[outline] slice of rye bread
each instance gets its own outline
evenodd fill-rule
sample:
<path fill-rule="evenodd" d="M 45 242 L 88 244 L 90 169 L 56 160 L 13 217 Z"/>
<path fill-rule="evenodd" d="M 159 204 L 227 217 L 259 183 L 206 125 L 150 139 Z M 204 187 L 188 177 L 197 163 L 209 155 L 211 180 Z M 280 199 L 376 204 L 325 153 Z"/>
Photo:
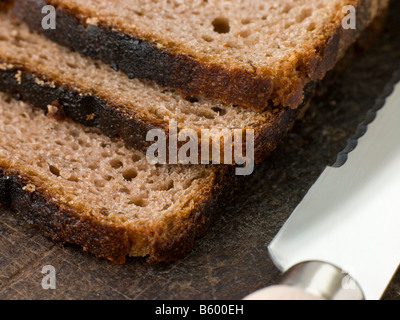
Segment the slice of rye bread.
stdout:
<path fill-rule="evenodd" d="M 297 108 L 304 100 L 304 89 L 308 83 L 323 78 L 328 70 L 332 69 L 348 48 L 381 10 L 387 7 L 389 0 L 278 0 L 249 1 L 245 0 L 225 1 L 210 0 L 206 1 L 95 0 L 16 0 L 13 12 L 14 16 L 28 24 L 31 29 L 41 32 L 54 41 L 109 64 L 116 69 L 120 69 L 132 78 L 152 79 L 161 85 L 177 89 L 185 95 L 200 95 L 227 103 L 257 110 L 262 110 L 271 105 Z M 42 8 L 46 5 L 54 5 L 57 10 L 56 29 L 42 29 Z M 352 5 L 356 11 L 356 29 L 344 29 L 341 24 L 346 13 L 342 9 L 347 5 Z"/>
<path fill-rule="evenodd" d="M 178 133 L 183 129 L 195 130 L 199 139 L 199 154 L 201 154 L 201 130 L 210 130 L 212 138 L 233 134 L 234 130 L 254 129 L 254 161 L 259 162 L 263 161 L 286 134 L 289 126 L 295 118 L 298 112 L 289 108 L 273 108 L 260 112 L 220 103 L 214 100 L 198 97 L 184 98 L 172 89 L 162 88 L 153 81 L 149 81 L 137 79 L 129 80 L 127 75 L 121 72 L 116 72 L 107 65 L 71 51 L 39 34 L 32 33 L 25 24 L 13 24 L 5 13 L 0 13 L 0 89 L 45 110 L 58 108 L 59 112 L 85 125 L 97 127 L 105 134 L 111 137 L 120 136 L 128 145 L 145 152 L 152 142 L 146 141 L 146 135 L 150 129 L 162 129 L 168 137 L 170 119 L 177 121 Z M 221 142 L 220 159 L 224 161 L 224 144 Z M 245 150 L 245 139 L 243 139 L 243 150 Z M 311 97 L 312 89 L 310 85 L 309 96 Z"/>
<path fill-rule="evenodd" d="M 142 152 L 129 149 L 120 141 L 113 140 L 99 133 L 97 129 L 86 127 L 70 120 L 59 121 L 44 115 L 43 111 L 11 98 L 4 93 L 0 93 L 0 205 L 6 205 L 21 213 L 26 220 L 38 226 L 44 234 L 56 242 L 62 244 L 67 242 L 79 245 L 98 257 L 107 258 L 116 263 L 124 263 L 126 255 L 138 257 L 147 256 L 149 261 L 170 261 L 180 258 L 192 248 L 195 238 L 204 234 L 215 215 L 219 204 L 223 203 L 222 197 L 228 197 L 236 181 L 230 166 L 162 166 L 149 164 Z"/>

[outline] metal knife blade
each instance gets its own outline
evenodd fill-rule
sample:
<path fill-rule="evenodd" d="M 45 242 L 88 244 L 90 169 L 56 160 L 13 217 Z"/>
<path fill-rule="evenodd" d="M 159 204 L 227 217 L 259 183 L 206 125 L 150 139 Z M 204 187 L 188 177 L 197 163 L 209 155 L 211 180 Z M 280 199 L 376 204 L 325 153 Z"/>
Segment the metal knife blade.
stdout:
<path fill-rule="evenodd" d="M 361 126 L 357 137 L 349 145 L 346 151 L 339 154 L 335 167 L 327 167 L 292 214 L 269 246 L 269 253 L 276 266 L 284 273 L 294 266 L 307 261 L 315 261 L 329 263 L 351 276 L 361 288 L 365 299 L 380 299 L 400 263 L 400 82 L 393 86 L 393 82 L 390 88 L 394 90 L 387 99 L 382 98 L 377 103 L 385 106 L 376 112 L 376 117 L 365 132 L 366 123 L 372 120 L 371 113 L 368 121 Z M 400 81 L 398 72 L 394 78 Z"/>

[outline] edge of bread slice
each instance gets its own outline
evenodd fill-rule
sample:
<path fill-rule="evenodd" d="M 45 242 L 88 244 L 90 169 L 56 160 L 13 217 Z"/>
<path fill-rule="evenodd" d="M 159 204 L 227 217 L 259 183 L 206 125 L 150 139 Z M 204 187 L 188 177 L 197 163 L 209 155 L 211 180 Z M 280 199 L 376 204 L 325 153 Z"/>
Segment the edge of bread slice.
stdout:
<path fill-rule="evenodd" d="M 116 7 L 117 13 L 111 10 L 115 5 L 104 0 L 89 1 L 84 3 L 73 0 L 16 0 L 12 14 L 20 20 L 25 22 L 34 30 L 41 32 L 51 39 L 84 54 L 103 61 L 124 72 L 132 78 L 152 79 L 161 85 L 177 89 L 185 95 L 200 95 L 227 103 L 257 110 L 262 110 L 271 105 L 298 108 L 304 99 L 303 91 L 307 83 L 323 78 L 327 72 L 333 68 L 345 51 L 382 10 L 388 6 L 389 0 L 335 0 L 336 6 L 329 6 L 329 10 L 325 13 L 324 4 L 320 2 L 315 14 L 320 16 L 315 17 L 310 6 L 315 6 L 310 2 L 303 7 L 311 11 L 309 16 L 295 10 L 293 14 L 278 11 L 264 17 L 282 17 L 281 22 L 297 17 L 306 17 L 297 24 L 295 20 L 291 25 L 295 30 L 305 30 L 309 32 L 302 40 L 295 37 L 292 41 L 296 48 L 286 50 L 279 63 L 265 64 L 263 59 L 256 65 L 244 56 L 244 60 L 236 59 L 233 63 L 228 57 L 236 52 L 233 45 L 232 52 L 223 46 L 225 34 L 220 34 L 216 46 L 222 46 L 221 53 L 208 55 L 200 51 L 201 47 L 197 46 L 192 47 L 185 37 L 190 31 L 182 31 L 185 27 L 175 10 L 180 9 L 178 5 L 166 8 L 165 14 L 171 11 L 175 18 L 172 22 L 162 19 L 156 20 L 166 27 L 174 23 L 178 24 L 177 30 L 164 37 L 161 32 L 154 34 L 150 29 L 142 30 L 140 22 L 152 21 L 153 17 L 146 18 L 146 12 L 142 12 L 130 17 L 135 9 L 144 11 L 140 6 L 128 10 L 128 6 L 143 3 L 135 1 L 120 2 L 124 7 Z M 56 6 L 58 28 L 44 30 L 41 25 L 43 16 L 41 10 L 47 4 Z M 353 5 L 357 14 L 357 28 L 345 30 L 342 26 L 343 5 Z M 215 5 L 215 12 L 210 12 L 210 19 L 218 12 L 229 14 L 233 11 L 228 7 L 219 8 L 218 2 L 210 1 L 201 5 Z M 188 3 L 181 15 L 189 15 L 188 24 L 196 10 Z M 271 54 L 272 58 L 280 55 L 282 43 Z M 180 32 L 186 41 L 178 41 L 173 35 L 179 36 Z M 254 52 L 264 52 L 254 46 Z M 292 3 L 288 10 L 297 5 Z M 192 41 L 197 42 L 195 33 Z M 211 48 L 204 42 L 204 48 Z M 276 36 L 282 32 L 277 29 Z M 237 7 L 235 1 L 231 7 Z M 158 30 L 155 21 L 153 27 Z M 224 53 L 228 58 L 222 59 Z M 282 10 L 286 10 L 282 4 Z"/>

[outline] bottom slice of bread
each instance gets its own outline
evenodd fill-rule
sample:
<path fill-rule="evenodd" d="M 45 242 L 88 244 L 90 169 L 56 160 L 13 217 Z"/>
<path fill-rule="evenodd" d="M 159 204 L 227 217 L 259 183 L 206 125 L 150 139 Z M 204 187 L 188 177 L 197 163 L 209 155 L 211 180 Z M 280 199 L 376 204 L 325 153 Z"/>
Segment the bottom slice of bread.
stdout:
<path fill-rule="evenodd" d="M 127 148 L 123 142 L 106 137 L 94 129 L 85 127 L 69 120 L 60 122 L 46 116 L 43 112 L 20 101 L 16 101 L 4 94 L 0 94 L 0 203 L 20 212 L 26 220 L 38 226 L 46 236 L 61 244 L 68 242 L 79 245 L 98 257 L 107 258 L 116 263 L 123 263 L 127 255 L 145 257 L 150 261 L 170 261 L 180 258 L 192 248 L 195 239 L 206 231 L 223 196 L 231 193 L 234 179 L 232 168 L 224 166 L 161 166 L 148 164 L 144 153 Z"/>

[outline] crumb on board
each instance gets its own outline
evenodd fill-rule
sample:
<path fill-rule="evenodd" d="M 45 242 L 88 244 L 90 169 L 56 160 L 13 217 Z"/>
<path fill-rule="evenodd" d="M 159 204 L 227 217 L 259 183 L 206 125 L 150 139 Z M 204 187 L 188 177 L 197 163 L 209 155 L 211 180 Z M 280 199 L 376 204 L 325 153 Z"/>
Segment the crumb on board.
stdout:
<path fill-rule="evenodd" d="M 93 120 L 95 118 L 95 114 L 94 113 L 90 113 L 92 114 L 88 114 L 86 117 L 86 120 L 90 121 L 88 120 Z"/>
<path fill-rule="evenodd" d="M 28 192 L 32 193 L 36 191 L 36 187 L 32 184 L 28 184 L 24 186 L 23 189 L 24 191 L 28 191 Z"/>

